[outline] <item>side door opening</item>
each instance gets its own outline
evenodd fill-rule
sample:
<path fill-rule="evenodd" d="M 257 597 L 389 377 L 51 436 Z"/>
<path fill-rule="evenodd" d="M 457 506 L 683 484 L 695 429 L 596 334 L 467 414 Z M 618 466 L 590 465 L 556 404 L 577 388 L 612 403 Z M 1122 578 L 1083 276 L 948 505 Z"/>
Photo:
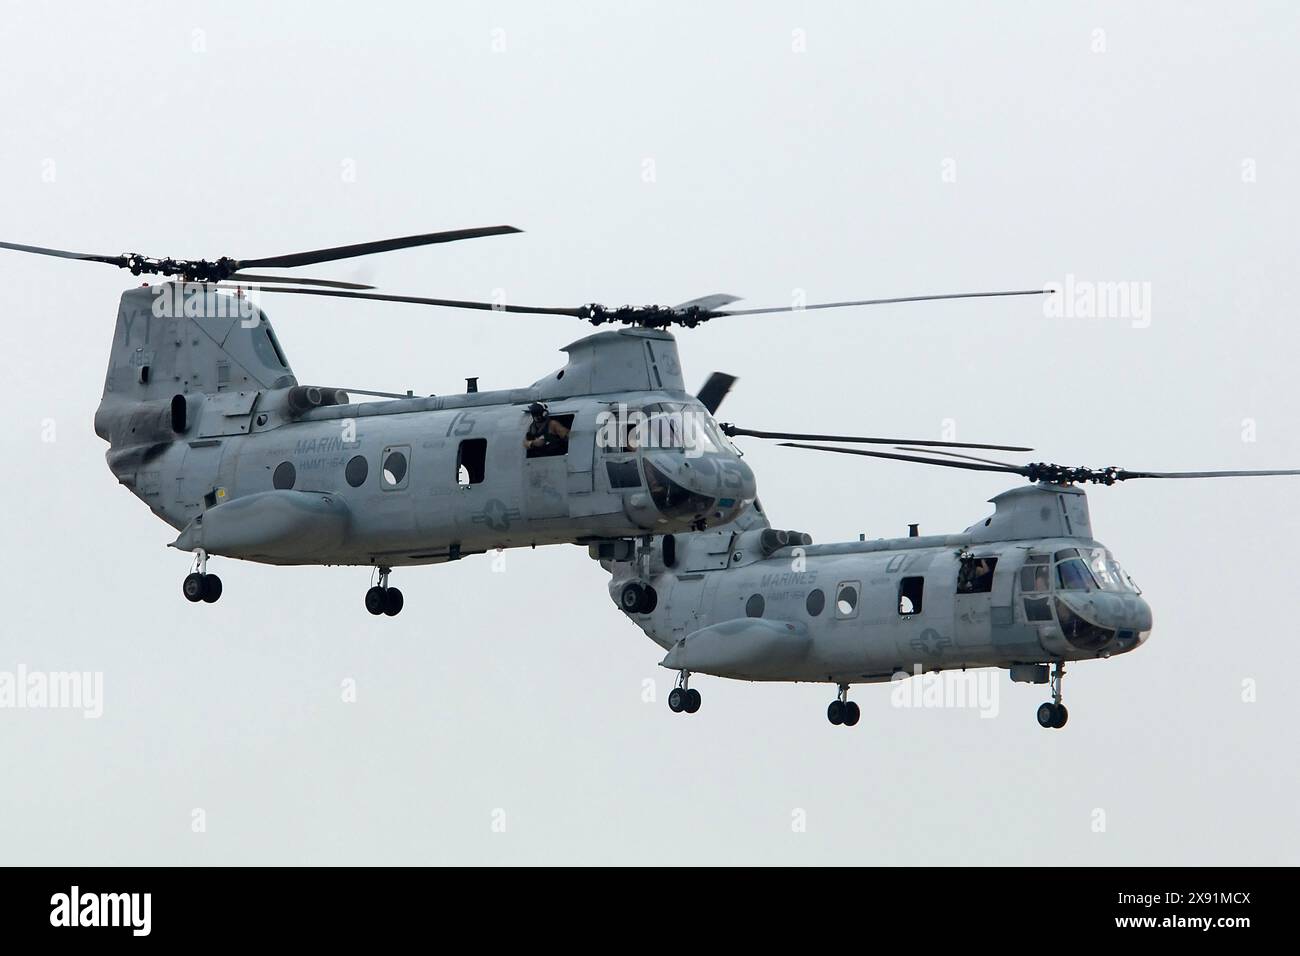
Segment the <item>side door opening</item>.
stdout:
<path fill-rule="evenodd" d="M 909 616 L 922 613 L 923 604 L 924 576 L 909 576 L 901 579 L 899 584 L 897 609 L 900 616 Z"/>
<path fill-rule="evenodd" d="M 465 487 L 484 482 L 486 474 L 486 462 L 487 442 L 486 438 L 463 439 L 458 446 L 456 474 L 458 485 Z"/>

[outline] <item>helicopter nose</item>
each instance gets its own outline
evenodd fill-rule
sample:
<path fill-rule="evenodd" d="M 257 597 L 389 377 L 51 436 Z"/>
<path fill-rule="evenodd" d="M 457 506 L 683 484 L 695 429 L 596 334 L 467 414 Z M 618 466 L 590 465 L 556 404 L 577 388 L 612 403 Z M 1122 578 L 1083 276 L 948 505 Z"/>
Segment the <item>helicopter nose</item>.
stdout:
<path fill-rule="evenodd" d="M 1149 604 L 1138 594 L 1095 590 L 1084 592 L 1062 592 L 1057 594 L 1057 616 L 1067 640 L 1080 650 L 1093 651 L 1103 656 L 1130 651 L 1145 642 L 1152 628 L 1152 614 Z"/>
<path fill-rule="evenodd" d="M 731 509 L 756 498 L 756 479 L 753 471 L 739 456 L 719 454 L 692 458 L 682 458 L 675 474 L 684 486 L 699 494 L 715 498 L 722 509 Z"/>
<path fill-rule="evenodd" d="M 705 518 L 712 524 L 733 520 L 756 496 L 756 481 L 752 469 L 737 456 L 726 454 L 710 454 L 694 457 L 671 453 L 649 454 L 645 460 L 646 474 L 656 506 L 667 516 L 676 518 L 678 511 L 690 511 Z"/>

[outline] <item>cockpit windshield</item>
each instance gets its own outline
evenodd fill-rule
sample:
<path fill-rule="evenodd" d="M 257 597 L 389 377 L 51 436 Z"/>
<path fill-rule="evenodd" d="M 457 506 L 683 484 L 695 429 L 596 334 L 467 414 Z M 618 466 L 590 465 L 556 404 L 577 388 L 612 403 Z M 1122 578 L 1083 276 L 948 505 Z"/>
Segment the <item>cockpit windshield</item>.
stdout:
<path fill-rule="evenodd" d="M 1059 590 L 1096 590 L 1097 586 L 1084 562 L 1075 556 L 1067 560 L 1060 562 L 1057 566 L 1057 582 Z"/>
<path fill-rule="evenodd" d="M 712 453 L 740 454 L 710 415 L 698 405 L 675 402 L 655 402 L 639 408 L 615 403 L 597 416 L 599 446 L 605 451 L 629 453 L 644 449 L 685 451 L 690 458 Z"/>
<path fill-rule="evenodd" d="M 720 436 L 710 418 L 700 409 L 694 406 L 666 402 L 648 405 L 644 410 L 645 418 L 637 433 L 641 447 L 687 451 L 696 454 L 721 452 L 723 448 L 719 441 Z"/>
<path fill-rule="evenodd" d="M 1057 587 L 1062 590 L 1098 590 L 1129 593 L 1141 593 L 1132 580 L 1108 551 L 1103 548 L 1069 548 L 1055 552 Z"/>

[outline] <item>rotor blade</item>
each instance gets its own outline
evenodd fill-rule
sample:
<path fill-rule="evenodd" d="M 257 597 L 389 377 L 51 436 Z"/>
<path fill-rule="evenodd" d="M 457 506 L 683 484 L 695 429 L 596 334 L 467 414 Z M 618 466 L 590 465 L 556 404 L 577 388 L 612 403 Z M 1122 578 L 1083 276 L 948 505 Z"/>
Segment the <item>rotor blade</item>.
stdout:
<path fill-rule="evenodd" d="M 267 287 L 260 292 L 289 293 L 379 301 L 385 301 L 487 311 L 527 314 L 546 314 L 585 318 L 587 310 L 576 308 L 557 308 L 513 305 L 509 304 L 396 295 L 379 293 L 356 292 L 341 290 L 285 288 Z M 221 288 L 236 288 L 230 285 Z"/>
<path fill-rule="evenodd" d="M 733 316 L 804 311 L 846 307 L 971 298 L 1034 295 L 1052 294 L 1054 290 L 1048 289 L 928 295 L 812 304 L 800 306 L 775 307 L 711 312 L 711 317 L 722 316 Z"/>
<path fill-rule="evenodd" d="M 823 442 L 830 441 L 852 443 L 927 446 L 1022 452 L 1032 451 L 1032 448 L 1005 445 L 870 437 L 826 435 L 760 431 L 742 428 L 729 423 L 723 423 L 720 427 L 728 437 L 745 436 L 766 439 Z"/>
<path fill-rule="evenodd" d="M 87 254 L 55 249 L 4 242 L 0 242 L 0 248 L 30 253 L 69 259 L 100 262 L 124 267 L 126 263 L 126 258 L 122 256 L 105 256 L 94 254 Z"/>
<path fill-rule="evenodd" d="M 692 308 L 697 308 L 708 313 L 736 301 L 740 301 L 741 297 L 728 294 L 712 294 L 683 302 L 673 307 L 673 311 L 685 311 Z"/>
<path fill-rule="evenodd" d="M 934 465 L 958 469 L 1009 473 L 1025 475 L 1025 468 L 1002 464 L 979 464 L 972 462 L 953 461 L 900 454 L 788 442 L 781 442 L 780 446 L 895 460 Z"/>
<path fill-rule="evenodd" d="M 907 452 L 918 452 L 924 454 L 944 455 L 948 457 L 996 465 L 1005 465 L 1011 467 L 1010 463 L 976 457 L 959 453 L 940 450 L 941 449 L 922 448 L 900 447 L 896 450 Z"/>
<path fill-rule="evenodd" d="M 715 414 L 718 408 L 738 379 L 734 376 L 720 372 L 713 372 L 697 394 L 697 398 L 711 414 Z"/>
<path fill-rule="evenodd" d="M 1120 470 L 1116 473 L 1116 480 L 1127 480 L 1137 478 L 1149 478 L 1172 479 L 1196 478 L 1239 477 L 1275 476 L 1293 476 L 1300 475 L 1300 469 L 1288 470 L 1238 470 L 1187 472 L 1144 472 Z"/>
<path fill-rule="evenodd" d="M 516 227 L 505 225 L 446 231 L 369 242 L 256 259 L 237 260 L 237 267 L 261 267 L 288 268 L 431 244 L 520 232 Z"/>
<path fill-rule="evenodd" d="M 255 285 L 263 283 L 279 283 L 302 284 L 356 290 L 371 290 L 375 286 L 334 280 L 324 280 L 293 277 L 259 275 L 237 272 L 228 277 L 226 281 L 239 283 L 244 282 Z"/>

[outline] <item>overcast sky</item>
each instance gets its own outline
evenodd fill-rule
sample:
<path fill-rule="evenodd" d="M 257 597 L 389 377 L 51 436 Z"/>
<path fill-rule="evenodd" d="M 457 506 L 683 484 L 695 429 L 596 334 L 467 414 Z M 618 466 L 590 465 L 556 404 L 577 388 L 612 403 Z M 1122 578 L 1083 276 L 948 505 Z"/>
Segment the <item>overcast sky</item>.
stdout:
<path fill-rule="evenodd" d="M 688 383 L 725 369 L 741 379 L 719 417 L 753 428 L 860 432 L 1032 444 L 1044 460 L 1150 469 L 1300 467 L 1296 415 L 1299 12 L 1291 3 L 698 4 L 88 4 L 69 9 L 5 2 L 0 17 L 0 239 L 110 254 L 253 257 L 446 228 L 511 223 L 526 233 L 316 267 L 403 293 L 555 304 L 676 302 L 720 291 L 752 306 L 1075 283 L 1128 283 L 1150 306 L 1119 315 L 1048 315 L 1035 299 L 977 300 L 719 321 L 678 336 Z M 1069 668 L 1069 727 L 1046 733 L 1033 720 L 1045 689 L 999 680 L 999 712 L 891 707 L 889 687 L 855 688 L 862 723 L 850 731 L 826 723 L 830 686 L 749 684 L 697 677 L 704 707 L 692 718 L 670 715 L 661 652 L 614 608 L 601 569 L 575 546 L 507 553 L 501 573 L 487 557 L 393 574 L 407 601 L 399 619 L 373 619 L 362 608 L 367 569 L 281 569 L 214 559 L 226 589 L 219 605 L 188 605 L 179 591 L 189 558 L 165 546 L 175 535 L 111 477 L 93 428 L 119 294 L 137 280 L 104 266 L 0 253 L 8 313 L 0 369 L 10 411 L 3 430 L 0 669 L 102 671 L 104 713 L 0 709 L 0 859 L 7 863 L 700 862 L 1296 864 L 1296 480 L 1138 483 L 1090 492 L 1094 530 L 1133 574 L 1154 609 L 1155 633 L 1135 654 Z M 558 349 L 588 329 L 579 322 L 280 297 L 267 308 L 301 382 L 443 394 L 477 374 L 484 389 L 526 385 L 563 363 Z M 960 530 L 984 517 L 1006 478 L 799 452 L 745 443 L 773 522 L 831 540 Z"/>

